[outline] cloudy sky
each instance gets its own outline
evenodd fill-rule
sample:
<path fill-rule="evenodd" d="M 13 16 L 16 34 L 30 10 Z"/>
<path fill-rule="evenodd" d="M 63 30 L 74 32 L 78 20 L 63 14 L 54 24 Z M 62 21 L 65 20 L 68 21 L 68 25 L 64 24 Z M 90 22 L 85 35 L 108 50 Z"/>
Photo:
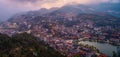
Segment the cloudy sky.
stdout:
<path fill-rule="evenodd" d="M 9 18 L 11 16 L 16 13 L 27 11 L 33 10 L 37 10 L 41 8 L 47 8 L 48 9 L 54 7 L 59 7 L 63 6 L 67 4 L 96 4 L 108 2 L 116 3 L 120 1 L 118 0 L 0 0 L 0 20 L 5 20 Z"/>

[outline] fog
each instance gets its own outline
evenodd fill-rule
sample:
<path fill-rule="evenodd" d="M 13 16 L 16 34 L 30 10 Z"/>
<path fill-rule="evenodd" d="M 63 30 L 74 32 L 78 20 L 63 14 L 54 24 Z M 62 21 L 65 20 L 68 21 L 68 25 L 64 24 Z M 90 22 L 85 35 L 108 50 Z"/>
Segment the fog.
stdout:
<path fill-rule="evenodd" d="M 47 8 L 48 9 L 54 7 L 61 7 L 67 4 L 93 4 L 106 3 L 110 2 L 113 3 L 117 3 L 120 1 L 118 0 L 0 0 L 0 20 L 2 21 L 6 20 L 12 16 L 17 13 L 28 11 L 35 10 L 37 10 L 41 8 Z"/>

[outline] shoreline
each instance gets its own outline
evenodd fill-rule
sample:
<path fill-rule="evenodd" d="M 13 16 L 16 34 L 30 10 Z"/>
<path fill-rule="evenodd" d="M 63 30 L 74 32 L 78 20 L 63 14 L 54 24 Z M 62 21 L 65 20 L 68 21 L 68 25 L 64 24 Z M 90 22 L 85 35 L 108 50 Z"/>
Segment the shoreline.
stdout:
<path fill-rule="evenodd" d="M 109 44 L 113 46 L 120 46 L 120 44 L 118 44 L 111 42 L 98 40 L 88 39 L 84 39 L 80 41 L 87 41 L 100 43 Z"/>

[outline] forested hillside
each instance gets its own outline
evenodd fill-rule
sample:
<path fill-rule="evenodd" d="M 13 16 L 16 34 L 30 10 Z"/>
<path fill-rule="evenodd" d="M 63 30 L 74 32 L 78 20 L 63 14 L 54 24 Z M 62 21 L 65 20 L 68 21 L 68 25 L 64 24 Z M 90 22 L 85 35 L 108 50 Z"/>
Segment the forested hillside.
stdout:
<path fill-rule="evenodd" d="M 0 34 L 0 57 L 65 57 L 59 53 L 52 48 L 50 47 L 42 41 L 39 40 L 38 42 L 38 39 L 30 34 L 24 33 L 22 34 L 18 34 L 14 35 L 11 37 L 8 36 L 4 34 Z"/>

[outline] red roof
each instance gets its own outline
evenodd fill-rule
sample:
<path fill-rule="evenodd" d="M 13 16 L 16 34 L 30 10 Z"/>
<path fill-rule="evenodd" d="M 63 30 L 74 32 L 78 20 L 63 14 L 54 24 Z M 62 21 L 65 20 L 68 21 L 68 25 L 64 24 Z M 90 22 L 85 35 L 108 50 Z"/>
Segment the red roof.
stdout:
<path fill-rule="evenodd" d="M 103 54 L 101 54 L 97 57 L 109 57 Z"/>

